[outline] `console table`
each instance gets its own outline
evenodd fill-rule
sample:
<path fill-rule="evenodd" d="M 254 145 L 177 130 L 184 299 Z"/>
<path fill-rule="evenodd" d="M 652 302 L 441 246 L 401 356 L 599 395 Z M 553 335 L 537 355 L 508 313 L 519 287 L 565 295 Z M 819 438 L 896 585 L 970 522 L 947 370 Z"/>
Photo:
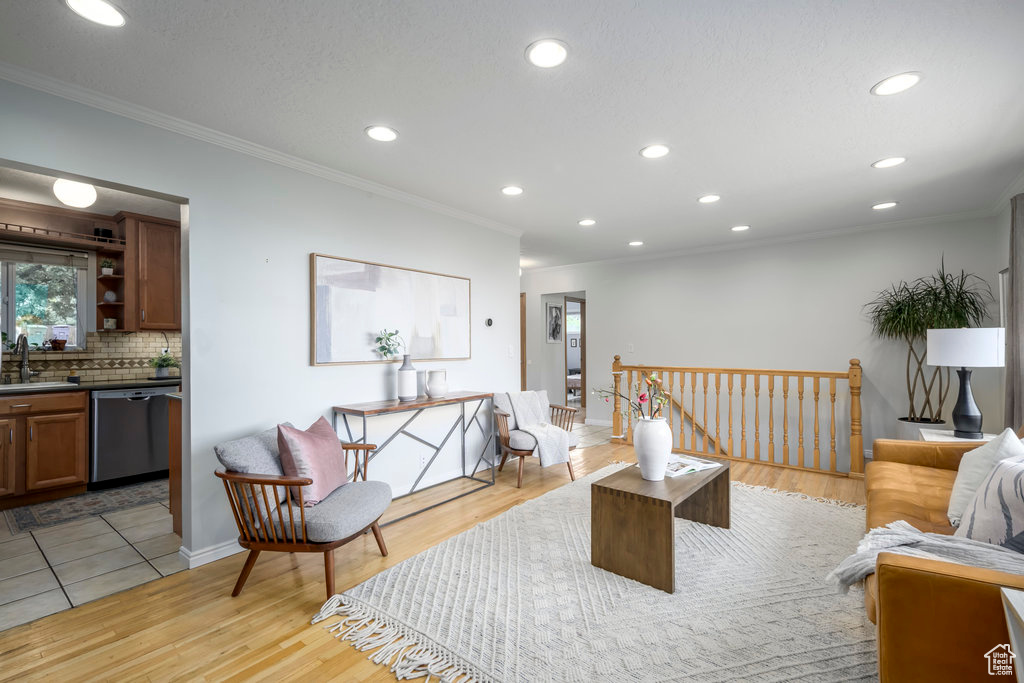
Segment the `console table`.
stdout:
<path fill-rule="evenodd" d="M 488 461 L 490 480 L 475 476 L 495 441 L 493 419 L 485 427 L 480 418 L 480 410 L 489 400 L 493 414 L 493 393 L 451 392 L 442 398 L 419 397 L 412 401 L 392 400 L 333 406 L 333 424 L 336 434 L 339 428 L 339 415 L 344 431 L 339 435 L 346 443 L 367 443 L 367 422 L 370 417 L 410 412 L 411 416 L 396 430 L 391 433 L 363 463 L 365 468 L 401 435 L 433 449 L 433 453 L 418 474 L 409 492 L 396 497 L 396 499 L 418 492 L 416 488 L 457 429 L 459 434 L 462 469 L 462 475 L 418 490 L 421 491 L 462 478 L 480 482 L 480 486 L 416 510 L 386 523 L 390 524 L 494 485 L 495 481 L 495 458 L 492 452 Z M 449 405 L 460 405 L 460 411 L 440 444 L 434 444 L 410 431 L 411 425 L 428 409 Z M 466 436 L 474 424 L 479 428 L 485 440 L 484 446 L 470 471 L 467 467 Z M 361 433 L 357 439 L 353 434 L 351 421 L 361 421 Z M 467 422 L 467 405 L 475 402 L 476 406 Z"/>

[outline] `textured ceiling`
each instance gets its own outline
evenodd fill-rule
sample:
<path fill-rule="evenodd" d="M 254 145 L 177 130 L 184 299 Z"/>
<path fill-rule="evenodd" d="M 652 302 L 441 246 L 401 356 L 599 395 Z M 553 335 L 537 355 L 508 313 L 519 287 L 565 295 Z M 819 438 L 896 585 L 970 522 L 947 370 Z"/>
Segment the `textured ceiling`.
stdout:
<path fill-rule="evenodd" d="M 118 0 L 130 19 L 123 30 L 85 23 L 57 0 L 5 0 L 0 6 L 0 60 L 522 229 L 524 257 L 537 266 L 636 255 L 625 242 L 641 238 L 646 253 L 699 248 L 953 213 L 988 211 L 1024 170 L 1024 2 L 935 0 L 723 2 L 719 0 L 610 1 L 380 0 L 249 0 L 242 2 Z M 569 44 L 569 60 L 557 69 L 539 70 L 524 61 L 525 46 L 540 37 L 557 37 Z M 910 70 L 926 74 L 920 86 L 893 97 L 871 97 L 869 87 L 888 75 Z M 392 125 L 402 134 L 395 144 L 374 143 L 361 132 L 370 123 Z M 636 152 L 651 141 L 671 145 L 672 155 L 649 162 Z M 909 159 L 902 167 L 872 170 L 869 163 L 895 154 Z M 523 196 L 507 199 L 498 190 L 511 182 L 525 187 Z M 717 205 L 699 205 L 695 198 L 711 191 L 724 197 Z M 892 199 L 901 203 L 891 211 L 873 212 L 871 204 Z M 575 225 L 583 216 L 598 219 L 593 229 Z M 754 226 L 747 234 L 728 231 L 738 223 Z"/>
<path fill-rule="evenodd" d="M 96 186 L 97 198 L 95 204 L 80 210 L 92 213 L 106 215 L 113 215 L 120 211 L 124 211 L 176 220 L 180 219 L 180 205 L 167 201 L 107 187 Z M 56 177 L 17 169 L 0 166 L 0 197 L 64 208 L 73 208 L 65 205 L 56 198 L 52 189 Z"/>

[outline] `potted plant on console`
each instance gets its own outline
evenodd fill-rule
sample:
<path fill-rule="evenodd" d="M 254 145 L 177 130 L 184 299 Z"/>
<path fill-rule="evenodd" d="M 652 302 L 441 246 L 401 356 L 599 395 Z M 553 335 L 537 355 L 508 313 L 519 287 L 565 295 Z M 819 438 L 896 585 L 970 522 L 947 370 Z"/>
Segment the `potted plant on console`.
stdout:
<path fill-rule="evenodd" d="M 403 363 L 398 372 L 398 397 L 400 401 L 411 401 L 416 399 L 418 395 L 417 371 L 411 363 L 407 346 L 397 330 L 390 332 L 384 328 L 375 339 L 376 349 L 385 359 L 390 360 L 399 355 L 399 351 L 402 350 Z"/>
<path fill-rule="evenodd" d="M 164 378 L 169 377 L 169 372 L 170 368 L 181 368 L 180 361 L 168 353 L 165 352 L 158 356 L 150 359 L 148 362 L 149 366 L 155 369 L 155 378 Z"/>
<path fill-rule="evenodd" d="M 624 412 L 629 411 L 636 419 L 636 424 L 633 430 L 633 444 L 643 480 L 660 481 L 664 479 L 673 444 L 673 437 L 662 411 L 663 406 L 668 403 L 669 399 L 662 386 L 662 380 L 656 372 L 644 373 L 641 376 L 635 388 L 635 399 L 621 394 L 616 394 L 625 401 Z M 599 389 L 595 391 L 607 401 L 617 393 L 612 390 Z"/>
<path fill-rule="evenodd" d="M 941 412 L 950 388 L 950 368 L 934 367 L 929 374 L 926 370 L 926 339 L 928 329 L 960 328 L 980 325 L 988 315 L 988 303 L 994 299 L 988 283 L 977 275 L 961 272 L 957 274 L 945 272 L 944 261 L 935 274 L 921 277 L 911 282 L 902 281 L 879 293 L 876 298 L 865 306 L 875 334 L 880 338 L 903 342 L 907 348 L 905 376 L 909 407 L 907 416 L 899 418 L 901 439 L 918 440 L 920 428 L 944 424 Z"/>

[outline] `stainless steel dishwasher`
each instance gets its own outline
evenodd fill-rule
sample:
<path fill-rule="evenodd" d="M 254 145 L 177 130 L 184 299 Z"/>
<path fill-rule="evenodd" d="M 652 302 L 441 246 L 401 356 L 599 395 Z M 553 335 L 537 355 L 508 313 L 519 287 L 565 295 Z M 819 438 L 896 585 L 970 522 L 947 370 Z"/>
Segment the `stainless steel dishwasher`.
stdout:
<path fill-rule="evenodd" d="M 178 390 L 173 386 L 136 389 L 92 391 L 92 431 L 89 488 L 97 488 L 149 478 L 166 473 L 169 467 L 168 450 L 168 394 Z"/>

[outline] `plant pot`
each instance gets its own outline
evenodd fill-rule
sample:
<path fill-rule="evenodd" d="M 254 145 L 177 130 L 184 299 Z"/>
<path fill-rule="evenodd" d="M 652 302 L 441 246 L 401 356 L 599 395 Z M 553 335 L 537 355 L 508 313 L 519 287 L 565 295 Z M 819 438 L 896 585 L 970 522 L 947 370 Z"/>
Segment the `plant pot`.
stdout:
<path fill-rule="evenodd" d="M 917 441 L 921 441 L 920 429 L 944 429 L 946 424 L 945 420 L 933 421 L 912 421 L 905 418 L 899 418 L 897 424 L 895 438 L 902 440 Z"/>
<path fill-rule="evenodd" d="M 448 387 L 446 379 L 446 370 L 431 370 L 427 372 L 426 392 L 429 397 L 434 398 L 442 398 L 446 396 L 448 392 Z"/>
<path fill-rule="evenodd" d="M 109 276 L 114 274 L 114 269 L 112 268 L 107 268 L 103 267 L 105 268 L 101 268 L 101 274 L 105 276 Z"/>
<path fill-rule="evenodd" d="M 411 362 L 409 354 L 403 354 L 403 365 L 398 369 L 398 397 L 400 401 L 410 401 L 415 400 L 418 396 L 418 388 L 417 371 Z"/>
<path fill-rule="evenodd" d="M 665 418 L 654 418 L 640 417 L 633 430 L 633 440 L 634 448 L 641 472 L 642 478 L 649 481 L 660 481 L 664 479 L 667 465 L 673 444 L 672 434 Z"/>
<path fill-rule="evenodd" d="M 155 372 L 154 376 L 158 378 L 164 378 L 169 377 L 169 367 L 158 367 L 154 368 Z"/>

